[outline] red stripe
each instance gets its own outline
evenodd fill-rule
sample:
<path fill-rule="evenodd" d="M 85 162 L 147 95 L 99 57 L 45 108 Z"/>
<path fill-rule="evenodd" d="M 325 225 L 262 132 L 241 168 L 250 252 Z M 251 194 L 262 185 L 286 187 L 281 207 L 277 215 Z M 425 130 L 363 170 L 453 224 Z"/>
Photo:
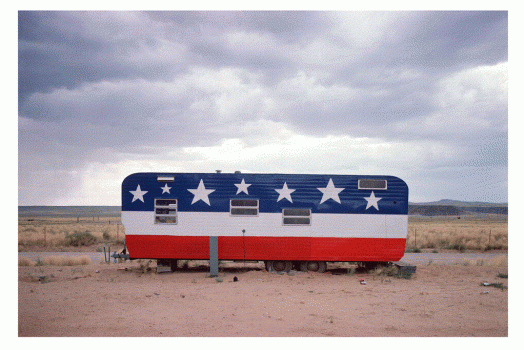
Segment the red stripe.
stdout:
<path fill-rule="evenodd" d="M 403 257 L 406 239 L 398 238 L 332 238 L 310 237 L 247 237 L 237 236 L 231 237 L 219 236 L 218 241 L 218 257 L 222 260 L 305 260 L 332 261 L 398 261 Z M 209 237 L 189 236 L 126 235 L 126 244 L 131 258 L 166 259 L 190 259 L 205 260 L 209 259 Z"/>

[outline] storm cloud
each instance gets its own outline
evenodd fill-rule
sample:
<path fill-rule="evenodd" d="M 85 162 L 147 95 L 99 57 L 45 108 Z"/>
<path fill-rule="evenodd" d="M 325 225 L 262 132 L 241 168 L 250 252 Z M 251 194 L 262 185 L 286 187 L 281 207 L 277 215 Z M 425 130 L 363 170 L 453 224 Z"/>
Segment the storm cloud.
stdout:
<path fill-rule="evenodd" d="M 19 205 L 46 205 L 119 204 L 120 182 L 129 173 L 143 171 L 213 171 L 345 173 L 399 175 L 410 185 L 410 201 L 449 199 L 507 202 L 508 130 L 508 13 L 504 11 L 330 12 L 289 11 L 84 12 L 20 11 L 19 16 L 19 117 Z"/>

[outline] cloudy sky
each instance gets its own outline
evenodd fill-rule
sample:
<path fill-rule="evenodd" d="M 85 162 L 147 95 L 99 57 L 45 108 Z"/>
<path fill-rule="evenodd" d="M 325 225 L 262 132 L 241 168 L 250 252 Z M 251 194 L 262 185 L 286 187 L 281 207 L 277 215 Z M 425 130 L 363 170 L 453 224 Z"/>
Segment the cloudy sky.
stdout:
<path fill-rule="evenodd" d="M 148 171 L 175 172 L 234 172 L 357 174 L 397 175 L 405 180 L 410 188 L 410 201 L 419 202 L 446 199 L 473 201 L 507 202 L 508 198 L 508 12 L 343 12 L 23 12 L 18 13 L 18 205 L 120 205 L 120 183 L 130 173 Z"/>

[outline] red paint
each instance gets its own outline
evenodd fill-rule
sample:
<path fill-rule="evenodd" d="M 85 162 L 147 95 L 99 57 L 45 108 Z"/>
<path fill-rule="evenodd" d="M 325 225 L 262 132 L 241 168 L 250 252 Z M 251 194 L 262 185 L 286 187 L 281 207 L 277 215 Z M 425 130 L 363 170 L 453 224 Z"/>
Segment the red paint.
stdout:
<path fill-rule="evenodd" d="M 403 257 L 405 248 L 406 239 L 398 238 L 332 238 L 310 237 L 249 237 L 235 236 L 231 237 L 221 236 L 218 239 L 218 258 L 223 260 L 292 260 L 343 261 L 398 261 Z M 209 259 L 209 237 L 188 236 L 126 235 L 126 244 L 131 258 L 168 259 L 190 259 L 205 260 Z"/>

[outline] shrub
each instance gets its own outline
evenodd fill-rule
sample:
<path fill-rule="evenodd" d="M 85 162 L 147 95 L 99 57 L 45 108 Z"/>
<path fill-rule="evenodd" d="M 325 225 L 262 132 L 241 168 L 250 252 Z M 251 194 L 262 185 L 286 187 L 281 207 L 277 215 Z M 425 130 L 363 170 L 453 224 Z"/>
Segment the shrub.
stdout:
<path fill-rule="evenodd" d="M 411 279 L 412 275 L 412 273 L 405 272 L 401 272 L 399 268 L 397 266 L 393 265 L 388 266 L 375 268 L 374 275 L 382 278 L 386 277 L 390 277 L 407 279 Z"/>
<path fill-rule="evenodd" d="M 459 252 L 463 252 L 467 249 L 466 248 L 464 245 L 460 244 L 455 244 L 448 246 L 448 249 L 458 250 Z"/>
<path fill-rule="evenodd" d="M 109 241 L 110 239 L 111 238 L 108 230 L 104 230 L 102 237 L 105 241 Z"/>
<path fill-rule="evenodd" d="M 69 234 L 65 236 L 65 240 L 64 241 L 65 245 L 76 246 L 88 246 L 97 243 L 97 238 L 88 231 L 76 231 L 72 234 Z"/>
<path fill-rule="evenodd" d="M 407 250 L 406 248 L 406 253 L 419 253 L 422 251 L 418 248 L 408 248 Z"/>

